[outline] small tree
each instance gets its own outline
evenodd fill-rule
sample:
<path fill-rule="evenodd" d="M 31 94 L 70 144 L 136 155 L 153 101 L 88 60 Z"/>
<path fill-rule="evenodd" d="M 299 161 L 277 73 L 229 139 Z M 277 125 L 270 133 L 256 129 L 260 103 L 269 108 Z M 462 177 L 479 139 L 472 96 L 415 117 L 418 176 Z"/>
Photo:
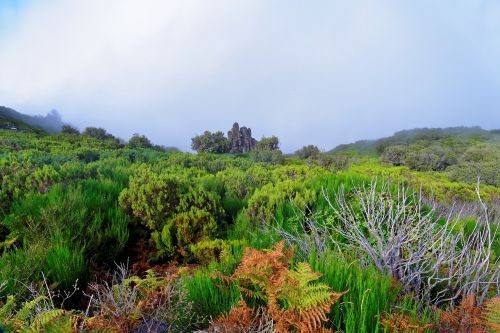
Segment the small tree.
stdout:
<path fill-rule="evenodd" d="M 101 140 L 113 139 L 117 140 L 113 135 L 109 134 L 106 130 L 102 128 L 92 127 L 86 127 L 82 134 L 83 135 L 89 136 L 99 140 Z"/>
<path fill-rule="evenodd" d="M 259 141 L 258 141 L 255 149 L 250 152 L 250 158 L 255 161 L 260 162 L 266 162 L 276 164 L 282 163 L 284 159 L 281 150 L 279 150 L 279 139 L 275 136 L 270 137 L 264 137 Z"/>
<path fill-rule="evenodd" d="M 381 161 L 385 163 L 397 166 L 403 165 L 405 161 L 405 158 L 408 152 L 408 148 L 406 146 L 402 145 L 396 145 L 392 146 L 389 146 L 385 148 L 381 156 Z"/>
<path fill-rule="evenodd" d="M 74 127 L 71 126 L 67 124 L 66 124 L 62 126 L 61 132 L 62 134 L 75 135 L 80 135 L 80 134 L 79 130 Z"/>
<path fill-rule="evenodd" d="M 127 146 L 130 148 L 151 148 L 154 146 L 151 142 L 146 136 L 135 133 L 129 140 Z"/>
<path fill-rule="evenodd" d="M 263 137 L 259 142 L 258 140 L 256 148 L 258 149 L 262 149 L 277 150 L 279 149 L 279 139 L 275 136 L 271 136 L 273 137 Z"/>
<path fill-rule="evenodd" d="M 305 146 L 295 152 L 295 153 L 298 157 L 302 159 L 306 159 L 310 157 L 315 157 L 319 155 L 320 153 L 320 151 L 318 147 L 314 145 L 307 145 L 309 146 Z"/>
<path fill-rule="evenodd" d="M 219 131 L 213 133 L 209 131 L 205 131 L 204 134 L 193 137 L 191 147 L 199 153 L 214 153 L 218 154 L 227 153 L 230 151 L 231 145 L 230 141 L 225 137 L 223 132 Z"/>

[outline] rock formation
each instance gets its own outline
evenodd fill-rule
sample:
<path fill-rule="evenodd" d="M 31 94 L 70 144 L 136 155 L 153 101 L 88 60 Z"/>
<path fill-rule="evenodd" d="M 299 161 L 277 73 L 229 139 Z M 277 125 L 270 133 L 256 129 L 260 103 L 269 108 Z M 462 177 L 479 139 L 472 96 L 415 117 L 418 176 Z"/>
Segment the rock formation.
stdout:
<path fill-rule="evenodd" d="M 251 150 L 254 149 L 257 141 L 251 136 L 251 129 L 246 127 L 239 127 L 239 123 L 235 122 L 232 128 L 228 133 L 228 138 L 231 144 L 231 148 L 230 153 L 237 153 L 235 154 L 247 153 Z"/>

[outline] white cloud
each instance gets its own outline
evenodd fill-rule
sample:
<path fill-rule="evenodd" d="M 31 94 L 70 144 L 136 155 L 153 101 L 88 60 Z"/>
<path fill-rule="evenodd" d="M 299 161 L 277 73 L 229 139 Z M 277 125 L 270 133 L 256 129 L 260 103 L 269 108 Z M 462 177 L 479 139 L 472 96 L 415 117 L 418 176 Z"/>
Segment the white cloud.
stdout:
<path fill-rule="evenodd" d="M 500 126 L 498 91 L 500 87 L 500 45 L 498 37 L 500 7 L 490 0 L 476 5 L 449 0 L 439 5 L 429 0 L 412 4 L 389 1 L 356 1 L 202 0 L 50 0 L 30 3 L 18 16 L 16 25 L 0 37 L 0 104 L 11 106 L 23 112 L 40 113 L 56 107 L 68 121 L 81 126 L 100 125 L 125 138 L 136 132 L 144 133 L 159 143 L 188 148 L 190 136 L 205 130 L 227 130 L 235 120 L 252 127 L 256 136 L 276 134 L 282 139 L 284 150 L 293 150 L 303 144 L 314 143 L 326 148 L 357 138 L 386 135 L 403 127 L 462 125 Z"/>
<path fill-rule="evenodd" d="M 26 12 L 23 18 L 25 23 L 9 36 L 0 50 L 0 97 L 9 99 L 15 104 L 27 102 L 42 104 L 72 89 L 86 93 L 97 93 L 104 90 L 109 98 L 130 98 L 130 89 L 146 98 L 150 91 L 153 95 L 161 89 L 166 95 L 176 90 L 192 78 L 203 79 L 219 68 L 235 46 L 230 44 L 238 41 L 233 35 L 243 38 L 251 31 L 244 17 L 256 7 L 242 2 L 235 6 L 233 1 L 186 1 L 124 0 L 112 1 L 90 0 L 82 1 L 56 0 L 37 4 Z M 231 15 L 239 16 L 238 18 L 226 19 Z"/>

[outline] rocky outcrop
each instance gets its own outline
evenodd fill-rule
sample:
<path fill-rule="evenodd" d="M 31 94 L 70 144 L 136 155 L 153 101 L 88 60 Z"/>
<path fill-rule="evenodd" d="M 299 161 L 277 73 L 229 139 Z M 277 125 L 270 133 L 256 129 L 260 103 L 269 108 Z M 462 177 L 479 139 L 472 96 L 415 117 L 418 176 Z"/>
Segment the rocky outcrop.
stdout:
<path fill-rule="evenodd" d="M 255 148 L 257 142 L 251 135 L 251 129 L 244 126 L 240 128 L 238 122 L 234 122 L 232 129 L 228 133 L 228 138 L 231 144 L 231 148 L 230 153 L 240 154 L 244 153 L 248 153 L 250 151 Z"/>

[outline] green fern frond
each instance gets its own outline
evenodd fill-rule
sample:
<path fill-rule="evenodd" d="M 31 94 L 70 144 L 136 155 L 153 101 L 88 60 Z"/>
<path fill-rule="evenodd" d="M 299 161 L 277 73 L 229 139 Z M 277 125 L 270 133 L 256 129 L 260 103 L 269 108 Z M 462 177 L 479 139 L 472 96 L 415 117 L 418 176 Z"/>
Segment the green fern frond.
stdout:
<path fill-rule="evenodd" d="M 17 312 L 13 319 L 17 321 L 24 322 L 29 317 L 36 306 L 41 302 L 47 299 L 48 298 L 44 296 L 40 296 L 29 302 L 24 303 L 23 307 Z"/>
<path fill-rule="evenodd" d="M 43 328 L 50 323 L 61 317 L 66 313 L 63 309 L 53 309 L 55 310 L 51 310 L 43 312 L 37 315 L 32 322 L 30 326 L 30 328 L 37 329 L 41 329 Z"/>
<path fill-rule="evenodd" d="M 7 298 L 6 303 L 1 307 L 0 308 L 0 323 L 3 323 L 7 321 L 9 317 L 11 317 L 13 311 L 15 306 L 15 300 L 14 296 L 10 295 Z"/>
<path fill-rule="evenodd" d="M 308 310 L 314 307 L 318 306 L 327 301 L 331 298 L 333 294 L 329 286 L 321 283 L 315 283 L 315 281 L 319 279 L 320 275 L 312 270 L 307 263 L 299 263 L 295 269 L 288 272 L 287 281 L 282 287 L 280 294 L 280 298 L 284 301 L 288 308 L 303 310 Z"/>
<path fill-rule="evenodd" d="M 140 289 L 147 293 L 158 289 L 167 285 L 169 281 L 163 277 L 157 275 L 152 269 L 146 271 L 147 274 L 145 278 L 141 278 L 137 276 L 132 276 L 124 280 L 124 285 L 128 287 L 132 285 L 136 288 Z"/>

